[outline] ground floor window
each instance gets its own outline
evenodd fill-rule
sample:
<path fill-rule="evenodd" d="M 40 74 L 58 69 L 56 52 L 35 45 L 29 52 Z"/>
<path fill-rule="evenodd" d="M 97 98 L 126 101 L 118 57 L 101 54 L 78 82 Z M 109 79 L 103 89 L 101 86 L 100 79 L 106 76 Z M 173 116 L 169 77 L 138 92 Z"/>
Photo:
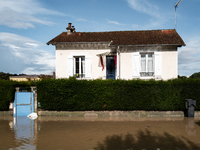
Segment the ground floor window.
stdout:
<path fill-rule="evenodd" d="M 74 57 L 74 76 L 77 78 L 85 78 L 85 57 L 83 56 L 76 56 L 78 57 Z"/>
<path fill-rule="evenodd" d="M 141 53 L 141 70 L 140 75 L 141 77 L 150 76 L 154 76 L 154 70 L 153 63 L 154 65 L 153 61 L 154 63 L 153 58 L 153 53 L 147 53 L 149 54 Z"/>

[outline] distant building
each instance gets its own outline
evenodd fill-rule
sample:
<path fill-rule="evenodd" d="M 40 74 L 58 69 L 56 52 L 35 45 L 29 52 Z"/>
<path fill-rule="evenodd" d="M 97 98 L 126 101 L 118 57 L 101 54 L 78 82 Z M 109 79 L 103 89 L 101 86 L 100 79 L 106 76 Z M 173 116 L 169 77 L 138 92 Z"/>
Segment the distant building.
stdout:
<path fill-rule="evenodd" d="M 56 48 L 56 78 L 68 78 L 71 76 L 81 79 L 96 79 L 100 78 L 105 79 L 161 79 L 166 80 L 178 77 L 178 48 L 186 45 L 175 29 L 165 30 L 156 30 L 134 31 L 121 31 L 99 32 L 75 32 L 75 28 L 69 23 L 67 31 L 62 33 L 48 42 L 47 44 L 53 44 Z"/>
<path fill-rule="evenodd" d="M 23 75 L 21 76 L 9 76 L 9 79 L 15 81 L 36 81 L 40 80 L 40 75 Z"/>

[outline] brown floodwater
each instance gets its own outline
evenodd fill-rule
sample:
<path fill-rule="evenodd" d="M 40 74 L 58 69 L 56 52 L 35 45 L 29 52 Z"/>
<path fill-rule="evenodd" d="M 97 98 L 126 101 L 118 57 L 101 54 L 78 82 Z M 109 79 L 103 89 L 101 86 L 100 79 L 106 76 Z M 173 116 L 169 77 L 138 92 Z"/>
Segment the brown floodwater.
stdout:
<path fill-rule="evenodd" d="M 156 118 L 152 117 L 141 118 L 133 117 L 44 117 L 40 116 L 35 120 L 31 120 L 26 117 L 18 117 L 14 119 L 12 116 L 0 116 L 0 150 L 19 150 L 23 149 L 30 150 L 170 150 L 200 150 L 200 118 L 191 118 L 177 117 L 173 118 L 159 117 Z"/>

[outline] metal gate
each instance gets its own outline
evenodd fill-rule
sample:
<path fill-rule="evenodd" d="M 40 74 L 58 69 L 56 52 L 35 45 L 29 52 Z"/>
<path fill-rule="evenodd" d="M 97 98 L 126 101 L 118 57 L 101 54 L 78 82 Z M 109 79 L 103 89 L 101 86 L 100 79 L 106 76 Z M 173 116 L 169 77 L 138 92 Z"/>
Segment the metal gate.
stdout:
<path fill-rule="evenodd" d="M 25 116 L 29 115 L 29 114 L 34 112 L 34 96 L 33 92 L 17 92 L 16 91 L 15 96 L 13 111 L 13 115 L 16 116 Z"/>

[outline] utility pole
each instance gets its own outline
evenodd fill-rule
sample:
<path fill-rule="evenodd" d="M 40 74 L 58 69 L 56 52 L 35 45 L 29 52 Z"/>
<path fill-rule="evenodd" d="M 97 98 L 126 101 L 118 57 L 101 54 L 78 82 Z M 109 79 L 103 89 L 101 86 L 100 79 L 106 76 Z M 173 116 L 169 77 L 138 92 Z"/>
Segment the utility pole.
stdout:
<path fill-rule="evenodd" d="M 176 10 L 177 6 L 179 5 L 182 0 L 179 0 L 175 5 L 175 30 L 177 27 L 177 23 Z"/>

